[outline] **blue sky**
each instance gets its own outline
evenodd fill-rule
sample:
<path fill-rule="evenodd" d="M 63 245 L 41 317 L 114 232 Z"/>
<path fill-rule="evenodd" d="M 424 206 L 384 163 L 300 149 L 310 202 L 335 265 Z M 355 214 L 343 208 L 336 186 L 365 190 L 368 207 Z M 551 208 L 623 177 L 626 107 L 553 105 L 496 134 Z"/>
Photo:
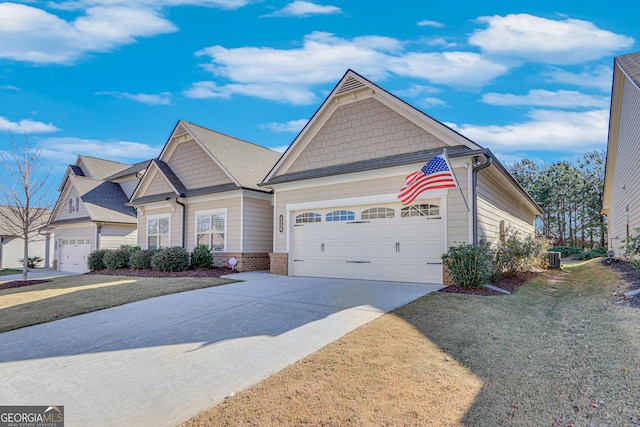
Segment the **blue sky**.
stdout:
<path fill-rule="evenodd" d="M 288 145 L 349 68 L 496 153 L 505 164 L 525 157 L 538 161 L 574 160 L 585 152 L 606 147 L 613 57 L 638 50 L 637 7 L 626 1 L 556 1 L 515 2 L 511 0 L 442 2 L 422 1 L 387 2 L 351 1 L 151 0 L 55 0 L 0 3 L 0 151 L 9 149 L 9 130 L 20 143 L 26 131 L 32 144 L 42 148 L 42 158 L 53 166 L 53 179 L 58 182 L 64 170 L 80 153 L 130 163 L 157 156 L 178 120 L 182 119 L 280 151 Z"/>

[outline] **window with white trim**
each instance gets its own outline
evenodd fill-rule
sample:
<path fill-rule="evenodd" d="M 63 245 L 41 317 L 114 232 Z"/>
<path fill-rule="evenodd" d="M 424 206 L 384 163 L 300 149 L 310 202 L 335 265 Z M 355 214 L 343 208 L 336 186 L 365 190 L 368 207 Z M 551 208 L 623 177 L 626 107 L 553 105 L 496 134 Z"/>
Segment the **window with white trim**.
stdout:
<path fill-rule="evenodd" d="M 156 217 L 151 217 L 147 218 L 147 249 L 153 249 L 164 248 L 168 247 L 170 242 L 169 235 L 170 216 L 158 216 Z"/>
<path fill-rule="evenodd" d="M 226 209 L 222 210 L 218 210 L 202 212 L 196 212 L 196 245 L 203 244 L 209 247 L 210 250 L 216 252 L 222 252 L 226 251 Z"/>
<path fill-rule="evenodd" d="M 322 215 L 320 213 L 310 212 L 306 212 L 295 216 L 295 223 L 297 224 L 310 223 L 321 222 Z"/>
<path fill-rule="evenodd" d="M 393 218 L 395 217 L 395 210 L 391 208 L 383 207 L 373 207 L 375 208 L 370 208 L 362 211 L 361 215 L 361 219 L 364 220 L 382 219 Z"/>
<path fill-rule="evenodd" d="M 401 209 L 401 217 L 414 217 L 421 216 L 432 217 L 436 217 L 440 215 L 439 210 L 439 206 L 432 204 L 414 204 Z"/>

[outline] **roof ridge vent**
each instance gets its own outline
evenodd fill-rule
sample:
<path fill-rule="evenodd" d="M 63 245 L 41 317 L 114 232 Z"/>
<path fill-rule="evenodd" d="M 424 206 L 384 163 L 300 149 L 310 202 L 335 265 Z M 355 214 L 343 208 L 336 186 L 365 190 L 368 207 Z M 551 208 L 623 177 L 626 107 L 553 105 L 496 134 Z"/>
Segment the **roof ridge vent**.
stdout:
<path fill-rule="evenodd" d="M 338 89 L 336 93 L 337 95 L 345 93 L 359 89 L 365 87 L 365 84 L 361 81 L 351 76 L 350 75 Z"/>

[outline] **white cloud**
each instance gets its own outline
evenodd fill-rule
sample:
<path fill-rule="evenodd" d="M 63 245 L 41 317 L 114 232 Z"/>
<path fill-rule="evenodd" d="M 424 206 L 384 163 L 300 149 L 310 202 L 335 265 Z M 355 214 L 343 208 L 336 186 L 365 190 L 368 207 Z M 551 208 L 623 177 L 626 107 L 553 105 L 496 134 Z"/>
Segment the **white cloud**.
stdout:
<path fill-rule="evenodd" d="M 284 146 L 271 147 L 270 149 L 277 152 L 282 153 L 284 153 L 289 147 L 289 145 L 282 145 Z"/>
<path fill-rule="evenodd" d="M 155 0 L 73 0 L 58 2 L 50 1 L 46 4 L 53 9 L 66 10 L 79 10 L 95 6 L 122 6 L 141 7 L 159 9 L 162 7 L 191 6 L 209 7 L 225 9 L 238 9 L 250 3 L 250 0 L 165 0 L 161 1 Z"/>
<path fill-rule="evenodd" d="M 611 67 L 607 66 L 599 66 L 589 72 L 573 73 L 565 70 L 557 69 L 550 71 L 545 74 L 548 80 L 552 82 L 572 85 L 582 87 L 596 88 L 604 92 L 611 93 L 613 75 L 613 71 Z"/>
<path fill-rule="evenodd" d="M 519 95 L 504 93 L 487 93 L 482 96 L 482 100 L 485 104 L 504 106 L 531 106 L 542 107 L 565 108 L 607 108 L 609 105 L 609 98 L 604 96 L 594 96 L 585 94 L 575 91 L 562 90 L 556 91 L 551 91 L 538 89 L 536 90 L 531 90 L 525 95 Z"/>
<path fill-rule="evenodd" d="M 27 134 L 40 133 L 49 133 L 58 131 L 60 129 L 50 123 L 49 124 L 42 122 L 25 119 L 21 120 L 18 122 L 13 122 L 5 118 L 0 116 L 0 130 L 15 133 L 22 133 L 26 132 Z"/>
<path fill-rule="evenodd" d="M 478 18 L 478 22 L 487 24 L 488 28 L 475 31 L 469 39 L 469 43 L 481 47 L 484 53 L 552 64 L 574 64 L 598 59 L 608 56 L 619 50 L 631 47 L 635 39 L 598 28 L 591 22 L 575 19 L 553 20 L 534 16 L 527 14 L 511 14 L 506 16 L 487 16 Z"/>
<path fill-rule="evenodd" d="M 93 7 L 86 10 L 86 14 L 73 21 L 67 21 L 45 11 L 31 6 L 11 3 L 1 3 L 0 8 L 0 58 L 44 64 L 49 63 L 71 63 L 87 53 L 92 52 L 107 51 L 121 45 L 135 42 L 137 37 L 147 37 L 177 31 L 172 23 L 163 18 L 155 11 L 151 9 L 118 6 L 108 7 Z"/>
<path fill-rule="evenodd" d="M 447 105 L 445 101 L 439 98 L 431 97 L 427 97 L 418 101 L 418 105 L 424 108 L 427 108 L 439 106 L 445 106 Z"/>
<path fill-rule="evenodd" d="M 456 47 L 458 43 L 452 42 L 450 42 L 443 38 L 439 37 L 435 38 L 427 39 L 424 43 L 425 45 L 450 49 Z"/>
<path fill-rule="evenodd" d="M 142 93 L 134 94 L 125 92 L 103 91 L 95 93 L 98 95 L 108 95 L 112 96 L 116 98 L 123 98 L 132 100 L 140 103 L 152 105 L 171 105 L 171 94 L 168 92 L 162 92 L 158 94 L 146 94 Z"/>
<path fill-rule="evenodd" d="M 435 83 L 456 86 L 478 87 L 485 84 L 508 71 L 508 67 L 504 65 L 490 60 L 478 54 L 469 52 L 444 52 L 442 53 L 408 53 L 390 60 L 390 69 L 395 73 L 402 76 L 423 78 Z"/>
<path fill-rule="evenodd" d="M 297 133 L 301 131 L 308 122 L 308 119 L 301 119 L 297 120 L 293 120 L 282 123 L 274 122 L 267 123 L 259 125 L 260 128 L 268 129 L 272 132 L 279 133 Z"/>
<path fill-rule="evenodd" d="M 448 124 L 467 137 L 481 145 L 496 151 L 509 152 L 515 152 L 523 150 L 544 150 L 583 153 L 590 150 L 603 148 L 606 144 L 608 131 L 608 120 L 609 114 L 607 109 L 580 112 L 565 112 L 554 110 L 535 110 L 529 113 L 529 121 L 503 126 L 480 126 L 469 124 L 458 126 L 454 124 Z"/>
<path fill-rule="evenodd" d="M 422 20 L 417 23 L 418 26 L 426 26 L 438 28 L 441 28 L 445 26 L 443 23 L 431 20 Z"/>
<path fill-rule="evenodd" d="M 236 94 L 256 97 L 273 101 L 288 103 L 294 105 L 307 105 L 315 102 L 315 94 L 307 88 L 301 85 L 281 83 L 234 83 L 221 86 L 211 81 L 194 82 L 191 88 L 183 92 L 186 97 L 190 98 L 199 99 L 220 98 L 227 99 Z"/>
<path fill-rule="evenodd" d="M 0 89 L 4 90 L 15 91 L 22 91 L 22 89 L 16 86 L 11 85 L 7 84 L 7 85 L 0 86 Z"/>
<path fill-rule="evenodd" d="M 296 0 L 288 4 L 283 8 L 272 13 L 262 16 L 265 17 L 304 17 L 316 15 L 336 14 L 343 12 L 339 7 L 327 5 L 320 5 L 312 2 L 300 0 Z"/>
<path fill-rule="evenodd" d="M 53 163 L 72 164 L 78 155 L 82 154 L 87 155 L 95 155 L 98 153 L 99 157 L 121 162 L 128 163 L 154 158 L 158 155 L 159 148 L 140 143 L 127 141 L 105 141 L 72 137 L 55 137 L 51 138 L 43 138 L 38 141 L 42 158 L 52 161 Z"/>

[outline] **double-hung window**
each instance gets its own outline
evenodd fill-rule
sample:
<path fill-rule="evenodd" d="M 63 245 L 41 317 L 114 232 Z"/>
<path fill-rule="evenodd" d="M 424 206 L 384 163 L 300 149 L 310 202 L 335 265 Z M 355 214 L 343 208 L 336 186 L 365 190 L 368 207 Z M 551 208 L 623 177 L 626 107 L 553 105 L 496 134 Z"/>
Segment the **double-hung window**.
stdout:
<path fill-rule="evenodd" d="M 147 248 L 152 249 L 165 248 L 169 246 L 169 228 L 170 220 L 169 216 L 155 216 L 147 218 Z"/>
<path fill-rule="evenodd" d="M 196 212 L 196 244 L 198 245 L 202 244 L 208 246 L 211 251 L 218 252 L 222 252 L 226 251 L 226 218 L 227 214 L 226 209 L 221 209 L 217 210 L 205 211 Z"/>

